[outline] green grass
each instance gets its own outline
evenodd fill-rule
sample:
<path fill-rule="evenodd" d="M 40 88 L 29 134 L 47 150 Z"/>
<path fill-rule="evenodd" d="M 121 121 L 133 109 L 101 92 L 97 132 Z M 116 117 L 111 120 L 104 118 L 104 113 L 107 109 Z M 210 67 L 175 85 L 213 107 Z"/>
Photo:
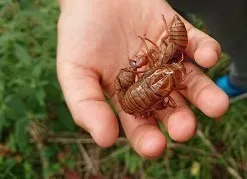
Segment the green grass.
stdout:
<path fill-rule="evenodd" d="M 55 0 L 24 0 L 20 2 L 12 0 L 1 0 L 0 5 L 0 133 L 0 178 L 62 178 L 63 176 L 82 175 L 86 178 L 90 174 L 119 178 L 123 176 L 130 176 L 134 178 L 172 178 L 176 179 L 191 178 L 247 178 L 247 101 L 243 100 L 231 105 L 227 113 L 217 120 L 210 119 L 196 109 L 192 107 L 198 119 L 198 132 L 192 140 L 182 144 L 175 143 L 169 139 L 168 149 L 164 155 L 155 160 L 147 160 L 140 157 L 132 150 L 125 138 L 120 138 L 116 144 L 108 149 L 104 149 L 96 146 L 89 136 L 75 125 L 65 103 L 57 80 L 55 68 L 56 48 L 56 24 L 59 13 L 59 9 Z M 227 68 L 229 64 L 229 56 L 223 55 L 218 65 L 208 71 L 208 75 L 213 79 L 227 72 Z M 202 28 L 201 21 L 196 20 L 197 25 Z"/>

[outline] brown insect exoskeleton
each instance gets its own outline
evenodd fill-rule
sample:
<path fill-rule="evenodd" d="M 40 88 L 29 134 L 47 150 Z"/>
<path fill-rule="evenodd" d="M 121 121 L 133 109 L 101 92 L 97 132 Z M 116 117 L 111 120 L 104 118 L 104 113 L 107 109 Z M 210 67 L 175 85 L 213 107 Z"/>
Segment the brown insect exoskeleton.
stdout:
<path fill-rule="evenodd" d="M 160 47 L 163 52 L 164 56 L 163 59 L 163 63 L 167 62 L 168 60 L 173 58 L 174 55 L 178 52 L 184 52 L 184 51 L 186 48 L 188 41 L 188 37 L 186 28 L 184 24 L 177 14 L 175 15 L 171 23 L 170 30 L 168 30 L 166 22 L 164 15 L 162 15 L 162 18 L 167 30 L 167 34 L 161 40 Z"/>
<path fill-rule="evenodd" d="M 118 75 L 115 82 L 115 88 L 117 92 L 119 101 L 122 108 L 125 112 L 137 116 L 150 117 L 154 110 L 160 110 L 169 107 L 175 108 L 176 104 L 170 95 L 173 90 L 181 90 L 187 87 L 180 84 L 184 79 L 186 75 L 186 70 L 183 65 L 184 55 L 184 50 L 187 44 L 187 31 L 182 21 L 175 15 L 172 22 L 169 34 L 161 39 L 160 47 L 146 37 L 140 37 L 143 41 L 146 47 L 147 52 L 142 55 L 136 57 L 135 61 L 130 60 L 130 67 L 121 70 Z M 145 65 L 148 65 L 148 70 L 144 71 L 138 71 L 137 69 Z M 150 49 L 147 47 L 146 40 L 153 44 L 154 48 Z M 167 62 L 176 57 L 176 62 L 167 63 Z M 163 15 L 162 17 L 165 24 L 166 22 Z M 138 77 L 139 73 L 143 75 Z M 138 79 L 136 82 L 136 77 L 137 75 Z M 175 56 L 176 53 L 180 54 Z"/>
<path fill-rule="evenodd" d="M 163 38 L 162 36 L 161 40 L 159 48 L 155 43 L 145 36 L 143 37 L 138 36 L 143 41 L 145 46 L 147 50 L 147 55 L 142 55 L 147 57 L 145 58 L 138 58 L 143 61 L 139 62 L 138 60 L 135 64 L 147 64 L 148 60 L 151 67 L 151 68 L 155 66 L 155 62 L 159 61 L 159 65 L 167 63 L 167 62 L 175 57 L 175 56 L 180 55 L 181 52 L 184 52 L 188 42 L 188 37 L 186 28 L 184 24 L 180 18 L 179 19 L 178 15 L 174 15 L 174 16 L 169 29 L 164 16 L 163 14 L 162 17 L 165 26 L 165 30 L 167 33 Z M 155 47 L 149 50 L 148 49 L 148 48 L 144 41 L 146 41 L 145 40 L 150 42 Z M 154 61 L 153 63 L 151 62 Z"/>
<path fill-rule="evenodd" d="M 138 58 L 142 58 L 142 56 L 136 56 L 136 60 L 134 61 L 130 59 L 129 60 L 130 67 L 125 68 L 120 70 L 117 77 L 115 81 L 115 88 L 118 92 L 121 91 L 127 91 L 129 87 L 135 83 L 136 75 L 142 72 L 137 71 L 137 69 L 142 67 L 142 66 L 146 65 L 146 62 Z M 139 63 L 137 64 L 134 62 L 138 61 Z"/>
<path fill-rule="evenodd" d="M 139 116 L 148 117 L 151 115 L 153 110 L 159 110 L 164 109 L 169 106 L 170 107 L 175 108 L 176 104 L 172 98 L 170 97 L 170 93 L 174 90 L 178 90 L 185 89 L 185 86 L 180 84 L 183 80 L 186 74 L 186 70 L 182 63 L 183 58 L 179 63 L 168 64 L 158 67 L 149 70 L 143 74 L 139 80 L 132 85 L 126 90 L 119 91 L 118 96 L 119 101 L 121 106 L 124 111 L 135 116 Z M 167 101 L 164 101 L 166 97 Z"/>

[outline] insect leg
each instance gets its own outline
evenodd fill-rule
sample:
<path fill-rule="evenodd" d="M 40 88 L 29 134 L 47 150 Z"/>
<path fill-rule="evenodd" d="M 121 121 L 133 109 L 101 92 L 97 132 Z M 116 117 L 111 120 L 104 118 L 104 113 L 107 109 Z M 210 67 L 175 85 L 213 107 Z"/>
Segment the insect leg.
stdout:
<path fill-rule="evenodd" d="M 181 51 L 181 58 L 179 62 L 177 63 L 182 63 L 184 60 L 184 52 Z"/>
<path fill-rule="evenodd" d="M 184 90 L 188 87 L 187 86 L 179 83 L 176 79 L 177 78 L 173 78 L 175 77 L 171 75 L 172 78 L 174 82 L 174 86 L 171 87 L 172 90 Z"/>
<path fill-rule="evenodd" d="M 179 84 L 176 84 L 176 86 L 171 88 L 174 90 L 183 90 L 187 88 L 187 86 Z"/>
<path fill-rule="evenodd" d="M 167 32 L 168 34 L 168 28 L 166 20 L 164 16 L 164 14 L 162 14 L 162 19 L 164 23 L 165 27 L 165 29 Z"/>
<path fill-rule="evenodd" d="M 166 58 L 167 45 L 165 41 L 165 39 L 169 38 L 168 37 L 168 36 L 166 37 L 166 36 L 161 39 L 160 49 L 153 41 L 146 37 L 144 39 L 151 43 L 151 44 L 155 46 L 156 50 L 159 54 L 159 55 L 158 59 L 155 60 L 158 60 L 158 66 L 162 66 L 161 65 L 166 63 L 166 62 L 167 61 L 169 60 L 163 60 L 165 58 Z M 162 40 L 163 38 L 164 42 Z M 164 63 L 163 61 L 164 61 L 165 61 Z"/>
<path fill-rule="evenodd" d="M 150 68 L 154 68 L 154 64 L 152 59 L 150 59 L 150 55 L 149 57 L 150 51 L 145 41 L 145 38 L 144 38 L 140 36 L 138 36 L 143 42 L 147 51 L 147 55 L 148 61 Z"/>
<path fill-rule="evenodd" d="M 165 31 L 167 31 L 167 33 L 163 38 L 162 36 L 161 42 L 167 44 L 166 41 L 166 39 L 168 39 L 170 35 L 170 34 L 166 20 L 163 14 L 162 15 L 162 19 L 164 23 L 165 27 Z"/>
<path fill-rule="evenodd" d="M 152 45 L 154 45 L 157 49 L 158 51 L 159 48 L 154 42 L 145 36 L 144 38 L 142 37 L 140 37 L 141 39 L 149 41 Z"/>
<path fill-rule="evenodd" d="M 168 101 L 166 103 L 169 107 L 174 108 L 178 107 L 177 106 L 177 105 L 173 98 L 169 95 L 168 97 L 167 95 Z M 165 101 L 164 100 L 164 102 L 165 102 Z M 171 104 L 170 105 L 170 103 L 171 103 Z"/>

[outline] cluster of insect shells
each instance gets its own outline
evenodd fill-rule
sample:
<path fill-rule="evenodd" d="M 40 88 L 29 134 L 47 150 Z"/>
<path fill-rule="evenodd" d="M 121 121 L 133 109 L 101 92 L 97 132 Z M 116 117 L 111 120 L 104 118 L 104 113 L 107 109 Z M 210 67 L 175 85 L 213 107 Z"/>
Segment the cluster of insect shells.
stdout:
<path fill-rule="evenodd" d="M 148 88 L 146 82 L 151 75 L 157 72 L 157 69 L 164 69 L 168 68 L 181 73 L 181 69 L 185 69 L 180 63 L 180 67 L 168 65 L 174 58 L 175 54 L 182 54 L 178 57 L 181 63 L 182 62 L 182 58 L 186 47 L 188 42 L 187 30 L 184 24 L 178 15 L 174 15 L 174 16 L 172 21 L 168 29 L 164 16 L 162 15 L 163 20 L 166 27 L 167 33 L 161 40 L 159 47 L 156 44 L 146 37 L 140 37 L 143 42 L 146 46 L 147 52 L 139 56 L 136 56 L 136 60 L 130 60 L 130 66 L 126 68 L 120 70 L 115 81 L 115 90 L 116 90 L 119 102 L 122 108 L 126 113 L 134 115 L 135 117 L 140 116 L 144 117 L 148 117 L 152 116 L 154 110 L 158 109 L 159 110 L 164 109 L 169 106 L 170 107 L 176 107 L 176 103 L 169 95 L 174 90 L 169 89 L 167 94 L 163 95 L 161 98 L 145 88 Z M 140 68 L 144 66 L 148 66 L 148 70 L 144 72 L 138 72 L 139 67 Z M 147 41 L 153 45 L 153 49 L 148 49 L 146 42 Z M 141 74 L 142 77 L 138 76 Z"/>

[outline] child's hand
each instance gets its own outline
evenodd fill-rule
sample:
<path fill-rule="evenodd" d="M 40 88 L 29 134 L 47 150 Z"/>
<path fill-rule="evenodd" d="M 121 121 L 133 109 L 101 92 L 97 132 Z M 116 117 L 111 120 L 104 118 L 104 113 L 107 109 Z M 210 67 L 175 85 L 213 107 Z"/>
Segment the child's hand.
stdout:
<path fill-rule="evenodd" d="M 112 145 L 118 136 L 118 122 L 113 112 L 110 107 L 105 101 L 104 92 L 112 101 L 119 113 L 122 125 L 130 142 L 133 147 L 140 155 L 152 158 L 160 155 L 164 150 L 166 146 L 166 141 L 165 137 L 159 128 L 155 119 L 148 120 L 134 117 L 123 112 L 117 100 L 114 88 L 114 81 L 120 68 L 124 68 L 128 66 L 128 57 L 132 57 L 140 52 L 141 44 L 141 40 L 136 36 L 145 34 L 154 41 L 159 39 L 164 31 L 164 26 L 161 14 L 164 14 L 169 24 L 175 12 L 167 3 L 162 0 L 147 1 L 137 0 L 120 0 L 116 1 L 104 0 L 60 0 L 61 10 L 61 14 L 58 25 L 58 43 L 57 68 L 59 80 L 66 100 L 70 110 L 76 123 L 90 133 L 98 145 L 103 146 L 108 146 Z M 171 138 L 176 141 L 181 142 L 188 140 L 193 136 L 196 129 L 196 118 L 191 110 L 185 101 L 184 97 L 186 98 L 208 116 L 213 117 L 217 117 L 223 114 L 227 109 L 229 103 L 227 95 L 220 90 L 211 80 L 192 64 L 185 63 L 188 71 L 194 70 L 186 78 L 185 83 L 188 88 L 180 93 L 175 91 L 172 95 L 179 107 L 175 110 L 166 110 L 157 112 L 159 117 L 165 126 Z M 211 67 L 216 63 L 221 53 L 220 45 L 213 39 L 204 33 L 198 30 L 186 21 L 184 21 L 188 31 L 189 42 L 185 53 L 192 58 L 200 65 L 204 67 Z"/>

